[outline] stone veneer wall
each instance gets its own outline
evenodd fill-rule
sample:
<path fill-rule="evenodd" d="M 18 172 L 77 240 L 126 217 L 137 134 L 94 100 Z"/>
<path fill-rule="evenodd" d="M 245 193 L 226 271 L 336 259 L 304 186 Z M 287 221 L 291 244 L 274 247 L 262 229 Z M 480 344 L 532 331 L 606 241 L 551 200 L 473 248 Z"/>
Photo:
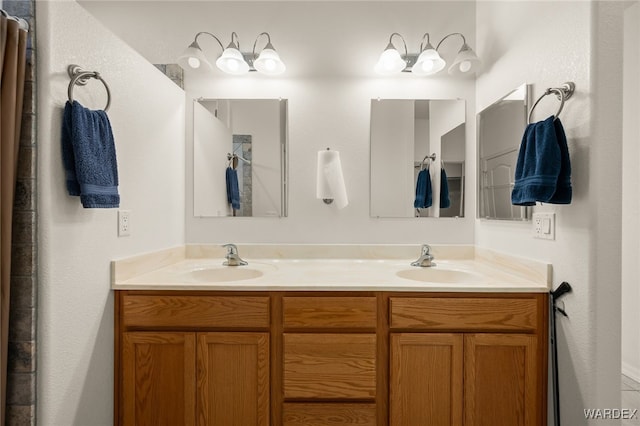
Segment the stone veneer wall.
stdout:
<path fill-rule="evenodd" d="M 184 90 L 184 73 L 182 68 L 177 64 L 153 64 L 157 68 L 177 85 Z"/>
<path fill-rule="evenodd" d="M 36 57 L 35 40 L 35 0 L 3 0 L 2 7 L 9 15 L 21 17 L 29 22 L 29 27 L 26 75 L 19 159 L 17 174 L 18 178 L 14 203 L 10 311 L 7 398 L 6 426 L 36 425 L 36 364 L 37 262 L 37 251 L 36 154 L 36 84 L 35 61 Z"/>
<path fill-rule="evenodd" d="M 252 166 L 239 160 L 239 166 L 242 171 L 242 186 L 240 194 L 240 211 L 238 212 L 238 216 L 249 217 L 253 216 L 252 209 Z M 237 154 L 240 148 L 240 154 L 245 160 L 252 161 L 252 135 L 232 135 L 233 152 Z"/>

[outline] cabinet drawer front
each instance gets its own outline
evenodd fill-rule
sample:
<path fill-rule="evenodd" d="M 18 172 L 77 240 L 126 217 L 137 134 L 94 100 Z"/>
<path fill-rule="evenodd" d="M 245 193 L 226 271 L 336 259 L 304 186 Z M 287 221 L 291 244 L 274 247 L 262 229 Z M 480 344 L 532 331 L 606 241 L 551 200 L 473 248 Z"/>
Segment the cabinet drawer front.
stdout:
<path fill-rule="evenodd" d="M 376 394 L 376 336 L 372 334 L 293 334 L 285 333 L 284 338 L 284 398 L 351 399 L 373 399 Z"/>
<path fill-rule="evenodd" d="M 283 409 L 283 426 L 306 426 L 310 425 L 319 426 L 348 425 L 371 426 L 376 426 L 376 408 L 375 404 L 333 403 L 285 403 Z"/>
<path fill-rule="evenodd" d="M 283 297 L 283 315 L 285 328 L 376 328 L 376 297 Z"/>
<path fill-rule="evenodd" d="M 124 326 L 169 327 L 191 327 L 264 328 L 269 326 L 269 297 L 233 296 L 176 296 L 154 295 L 125 295 L 122 302 L 122 321 Z"/>
<path fill-rule="evenodd" d="M 449 330 L 474 331 L 478 330 L 493 331 L 535 331 L 538 323 L 537 310 L 538 299 L 532 298 L 415 298 L 393 297 L 390 300 L 390 326 L 394 329 Z"/>

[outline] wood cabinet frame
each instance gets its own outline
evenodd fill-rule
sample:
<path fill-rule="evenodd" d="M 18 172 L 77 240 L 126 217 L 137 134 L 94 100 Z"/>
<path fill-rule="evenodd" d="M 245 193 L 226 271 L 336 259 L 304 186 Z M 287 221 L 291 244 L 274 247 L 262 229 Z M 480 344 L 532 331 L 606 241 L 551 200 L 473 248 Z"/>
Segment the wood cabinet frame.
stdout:
<path fill-rule="evenodd" d="M 298 291 L 239 291 L 117 290 L 115 299 L 114 424 L 122 426 L 123 356 L 123 337 L 125 332 L 151 331 L 209 333 L 216 332 L 266 332 L 269 336 L 269 381 L 270 425 L 283 426 L 283 410 L 287 402 L 284 397 L 283 359 L 284 333 L 314 333 L 375 334 L 376 360 L 375 382 L 376 390 L 374 397 L 360 400 L 328 399 L 320 401 L 308 400 L 293 401 L 319 408 L 321 417 L 322 405 L 344 404 L 344 412 L 357 412 L 359 407 L 368 413 L 375 407 L 376 426 L 388 426 L 389 420 L 391 333 L 440 333 L 445 334 L 462 333 L 525 334 L 535 340 L 535 373 L 540 389 L 532 398 L 540 415 L 533 426 L 545 426 L 547 405 L 548 297 L 547 293 L 450 293 L 367 291 L 358 292 Z M 195 298 L 219 297 L 235 313 L 247 306 L 251 315 L 237 315 L 238 321 L 216 322 L 216 309 L 192 326 L 182 317 L 178 325 L 172 326 L 165 316 L 156 326 L 147 318 L 139 324 L 132 320 L 123 305 L 125 297 L 191 297 Z M 414 319 L 409 322 L 393 322 L 392 301 L 409 299 L 428 299 L 424 306 L 457 306 L 458 302 L 478 306 L 500 304 L 524 307 L 511 315 L 508 308 L 492 321 L 486 309 L 481 313 L 489 327 L 475 326 L 462 316 L 470 314 L 467 309 L 440 312 L 436 322 Z M 326 306 L 332 306 L 332 298 L 345 304 L 335 304 L 332 319 L 325 314 Z M 265 297 L 268 301 L 266 317 L 260 299 Z M 234 302 L 235 298 L 245 298 L 247 303 L 240 303 L 240 307 Z M 312 298 L 318 298 L 317 307 Z M 290 313 L 297 314 L 295 321 Z M 459 321 L 448 321 L 457 317 Z M 363 300 L 362 307 L 357 300 Z"/>

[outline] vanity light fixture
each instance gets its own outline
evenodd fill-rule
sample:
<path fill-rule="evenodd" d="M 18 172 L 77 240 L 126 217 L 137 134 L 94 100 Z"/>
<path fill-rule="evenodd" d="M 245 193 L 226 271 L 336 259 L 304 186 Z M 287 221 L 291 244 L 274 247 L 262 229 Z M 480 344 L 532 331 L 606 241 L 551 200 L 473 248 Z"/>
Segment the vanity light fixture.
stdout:
<path fill-rule="evenodd" d="M 443 38 L 438 44 L 437 49 L 449 36 L 459 35 L 462 39 L 463 43 L 448 71 L 452 75 L 458 75 L 475 72 L 480 62 L 479 59 L 475 53 L 467 44 L 464 35 L 460 33 L 451 33 Z"/>
<path fill-rule="evenodd" d="M 383 75 L 391 75 L 403 72 L 411 72 L 416 75 L 425 76 L 436 74 L 446 67 L 446 62 L 439 54 L 440 47 L 445 40 L 456 35 L 461 37 L 463 43 L 448 71 L 452 75 L 461 75 L 474 73 L 480 62 L 477 56 L 468 45 L 463 34 L 459 33 L 452 33 L 447 35 L 441 39 L 436 48 L 430 43 L 430 37 L 429 33 L 425 33 L 421 42 L 418 54 L 408 53 L 405 40 L 399 33 L 392 33 L 387 46 L 381 55 L 375 67 L 375 71 Z M 400 37 L 404 46 L 404 55 L 401 54 L 392 43 L 394 35 Z"/>
<path fill-rule="evenodd" d="M 216 65 L 219 69 L 226 73 L 234 75 L 245 75 L 249 70 L 249 65 L 243 56 L 239 49 L 238 37 L 236 33 L 232 32 L 230 43 L 223 51 L 220 57 L 217 58 Z M 235 42 L 233 41 L 235 36 Z"/>
<path fill-rule="evenodd" d="M 429 38 L 430 38 L 429 33 L 425 33 L 420 46 L 420 53 L 416 60 L 415 64 L 411 68 L 411 72 L 417 75 L 425 76 L 434 74 L 443 69 L 446 65 L 446 63 L 439 54 L 436 48 L 431 45 Z M 426 38 L 426 46 L 424 43 Z"/>
<path fill-rule="evenodd" d="M 252 54 L 255 59 L 253 65 L 257 71 L 267 75 L 277 75 L 283 73 L 286 69 L 286 67 L 275 50 L 271 42 L 270 35 L 266 32 L 259 34 L 254 43 Z M 256 45 L 259 38 L 264 35 L 267 37 L 267 43 L 260 53 L 256 59 Z"/>
<path fill-rule="evenodd" d="M 286 66 L 282 61 L 271 43 L 270 35 L 265 32 L 259 34 L 256 39 L 251 53 L 245 53 L 241 52 L 237 34 L 232 31 L 230 44 L 225 48 L 220 39 L 213 34 L 208 32 L 198 32 L 194 40 L 180 56 L 177 63 L 185 70 L 194 69 L 204 69 L 209 70 L 213 69 L 212 65 L 206 58 L 198 42 L 198 38 L 202 35 L 206 34 L 214 38 L 220 46 L 222 50 L 222 54 L 217 58 L 216 63 L 217 68 L 226 73 L 234 75 L 243 75 L 249 72 L 257 71 L 257 72 L 268 75 L 277 75 L 282 73 L 286 70 Z M 267 37 L 267 44 L 258 55 L 256 52 L 257 43 L 259 39 L 263 35 Z"/>
<path fill-rule="evenodd" d="M 402 35 L 394 32 L 390 36 L 388 44 L 384 51 L 381 55 L 375 67 L 376 72 L 383 75 L 391 75 L 403 71 L 407 66 L 406 59 L 403 59 L 401 55 L 393 44 L 393 37 L 398 36 L 403 42 L 405 57 L 406 58 L 408 55 L 406 43 Z"/>

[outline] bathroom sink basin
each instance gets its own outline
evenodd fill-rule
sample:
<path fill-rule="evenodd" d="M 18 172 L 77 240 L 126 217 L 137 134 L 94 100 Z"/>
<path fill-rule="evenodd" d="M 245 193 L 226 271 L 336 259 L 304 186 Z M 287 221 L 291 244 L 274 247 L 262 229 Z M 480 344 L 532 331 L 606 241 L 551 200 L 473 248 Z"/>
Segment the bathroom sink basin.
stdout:
<path fill-rule="evenodd" d="M 482 281 L 482 277 L 476 274 L 460 270 L 446 269 L 441 269 L 437 267 L 427 267 L 425 268 L 417 268 L 402 270 L 396 273 L 398 277 L 422 282 L 445 283 L 474 283 Z"/>
<path fill-rule="evenodd" d="M 264 272 L 255 269 L 243 267 L 222 267 L 220 268 L 201 268 L 192 270 L 184 273 L 183 276 L 190 281 L 195 282 L 226 282 L 247 280 L 262 277 Z"/>

